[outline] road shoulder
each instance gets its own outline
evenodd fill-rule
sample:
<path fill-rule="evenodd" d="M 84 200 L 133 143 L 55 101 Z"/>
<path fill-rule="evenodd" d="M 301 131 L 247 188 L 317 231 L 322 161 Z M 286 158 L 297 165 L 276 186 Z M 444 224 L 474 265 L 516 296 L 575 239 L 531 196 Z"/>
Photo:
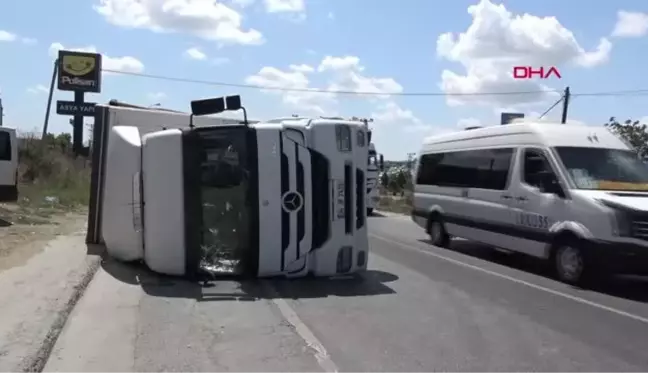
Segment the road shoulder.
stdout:
<path fill-rule="evenodd" d="M 39 371 L 43 366 L 52 346 L 72 309 L 100 264 L 100 257 L 87 255 L 87 247 L 84 241 L 84 232 L 80 230 L 72 234 L 59 236 L 48 242 L 43 242 L 44 250 L 32 257 L 23 265 L 10 268 L 0 273 L 0 325 L 0 371 Z"/>
<path fill-rule="evenodd" d="M 179 279 L 156 275 L 136 265 L 127 265 L 106 259 L 69 319 L 54 348 L 44 371 L 320 371 L 315 350 L 304 341 L 275 305 L 270 294 L 256 281 L 245 283 L 223 279 L 205 287 Z"/>

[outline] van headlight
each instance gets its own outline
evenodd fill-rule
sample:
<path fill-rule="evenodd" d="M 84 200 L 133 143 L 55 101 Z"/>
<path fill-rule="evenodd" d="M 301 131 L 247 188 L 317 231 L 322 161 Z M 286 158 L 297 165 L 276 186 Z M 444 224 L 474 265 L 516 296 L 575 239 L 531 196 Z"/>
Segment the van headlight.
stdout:
<path fill-rule="evenodd" d="M 612 225 L 613 229 L 613 234 L 617 236 L 626 237 L 630 237 L 632 234 L 632 219 L 630 209 L 623 205 L 608 201 L 607 200 L 597 199 L 598 202 L 608 208 L 611 214 Z"/>

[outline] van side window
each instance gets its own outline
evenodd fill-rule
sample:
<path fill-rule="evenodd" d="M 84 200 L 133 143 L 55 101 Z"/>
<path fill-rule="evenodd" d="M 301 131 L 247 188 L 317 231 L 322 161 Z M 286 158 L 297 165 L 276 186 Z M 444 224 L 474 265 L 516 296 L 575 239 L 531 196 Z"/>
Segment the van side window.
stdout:
<path fill-rule="evenodd" d="M 523 171 L 523 181 L 527 184 L 541 190 L 543 189 L 541 175 L 542 172 L 549 172 L 555 176 L 549 162 L 543 153 L 537 150 L 527 149 L 524 154 Z"/>
<path fill-rule="evenodd" d="M 481 188 L 485 189 L 500 190 L 504 190 L 507 184 L 513 152 L 513 148 L 506 148 L 504 149 L 496 149 L 482 150 L 482 157 L 488 160 L 489 167 L 487 171 L 482 175 Z"/>
<path fill-rule="evenodd" d="M 12 155 L 11 140 L 10 134 L 8 132 L 0 131 L 0 161 L 9 161 L 12 159 Z"/>
<path fill-rule="evenodd" d="M 416 184 L 455 187 L 464 187 L 497 190 L 505 189 L 508 178 L 513 149 L 508 148 L 500 149 L 485 149 L 444 153 L 426 154 L 421 157 Z"/>
<path fill-rule="evenodd" d="M 418 171 L 416 180 L 416 184 L 429 185 L 435 185 L 436 180 L 435 171 L 438 164 L 443 157 L 443 154 L 425 154 L 420 157 L 420 161 L 418 167 Z"/>

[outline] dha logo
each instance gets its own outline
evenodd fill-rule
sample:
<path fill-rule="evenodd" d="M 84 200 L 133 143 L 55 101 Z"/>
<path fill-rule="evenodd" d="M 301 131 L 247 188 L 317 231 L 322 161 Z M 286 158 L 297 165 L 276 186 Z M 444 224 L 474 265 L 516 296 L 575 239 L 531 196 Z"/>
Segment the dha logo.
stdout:
<path fill-rule="evenodd" d="M 555 66 L 545 67 L 541 67 L 537 68 L 529 66 L 513 66 L 513 79 L 532 79 L 535 77 L 542 79 L 548 79 L 552 77 L 552 76 L 556 78 L 561 79 L 561 74 Z"/>

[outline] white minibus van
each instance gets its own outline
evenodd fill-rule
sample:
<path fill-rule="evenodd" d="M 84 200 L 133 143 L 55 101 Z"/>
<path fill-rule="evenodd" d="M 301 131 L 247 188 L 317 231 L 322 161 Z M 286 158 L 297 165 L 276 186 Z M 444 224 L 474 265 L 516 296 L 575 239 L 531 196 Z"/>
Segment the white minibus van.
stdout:
<path fill-rule="evenodd" d="M 427 231 L 434 246 L 447 246 L 451 237 L 460 237 L 512 252 L 522 253 L 549 260 L 559 280 L 570 283 L 578 283 L 604 273 L 648 273 L 648 167 L 628 145 L 605 127 L 543 123 L 518 123 L 447 134 L 425 139 L 418 158 L 412 216 L 413 220 Z"/>
<path fill-rule="evenodd" d="M 17 200 L 18 194 L 17 184 L 18 156 L 17 142 L 15 129 L 0 127 L 0 202 L 13 202 Z"/>

